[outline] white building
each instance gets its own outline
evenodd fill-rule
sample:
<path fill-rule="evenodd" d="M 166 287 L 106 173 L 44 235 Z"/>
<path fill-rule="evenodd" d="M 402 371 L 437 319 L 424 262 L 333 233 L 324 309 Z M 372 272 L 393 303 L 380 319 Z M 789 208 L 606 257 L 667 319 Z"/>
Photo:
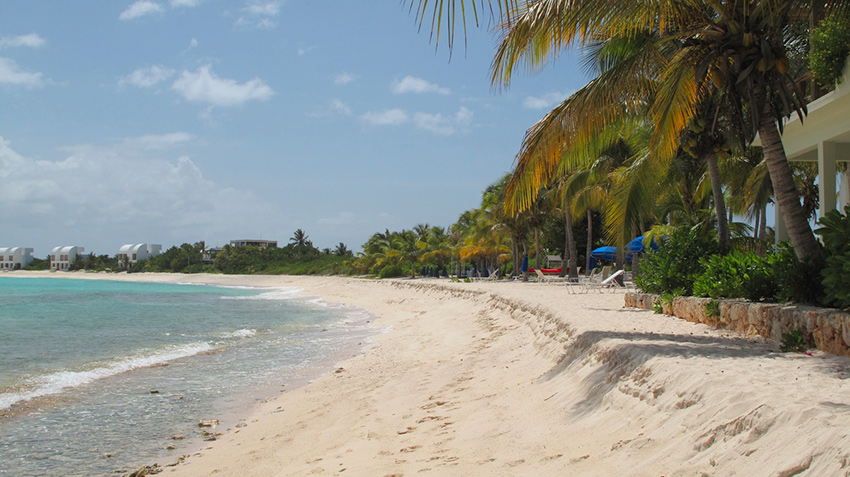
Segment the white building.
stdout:
<path fill-rule="evenodd" d="M 162 250 L 162 244 L 151 244 L 141 243 L 139 244 L 124 244 L 119 250 L 117 257 L 120 263 L 127 265 L 131 265 L 140 260 L 142 260 L 159 255 Z"/>
<path fill-rule="evenodd" d="M 50 254 L 50 270 L 52 271 L 63 270 L 64 271 L 69 269 L 71 263 L 75 261 L 78 256 L 85 252 L 85 248 L 77 246 L 58 246 L 53 248 Z"/>
<path fill-rule="evenodd" d="M 277 241 L 266 240 L 258 239 L 240 239 L 238 240 L 231 240 L 229 244 L 233 247 L 251 246 L 261 248 L 277 248 L 278 244 Z"/>
<path fill-rule="evenodd" d="M 0 247 L 0 270 L 20 270 L 32 263 L 33 257 L 32 258 L 33 248 L 12 247 Z"/>

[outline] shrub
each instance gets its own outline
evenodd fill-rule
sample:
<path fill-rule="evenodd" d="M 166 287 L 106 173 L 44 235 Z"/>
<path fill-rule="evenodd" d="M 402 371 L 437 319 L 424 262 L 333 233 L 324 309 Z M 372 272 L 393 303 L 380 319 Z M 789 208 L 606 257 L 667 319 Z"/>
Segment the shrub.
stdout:
<path fill-rule="evenodd" d="M 704 303 L 704 309 L 708 317 L 719 318 L 721 314 L 720 311 L 720 302 L 713 300 Z"/>
<path fill-rule="evenodd" d="M 779 349 L 783 352 L 804 352 L 808 349 L 805 333 L 801 330 L 794 330 L 790 332 L 782 334 L 782 343 Z"/>
<path fill-rule="evenodd" d="M 726 255 L 716 255 L 702 260 L 705 270 L 696 280 L 693 287 L 694 295 L 715 298 L 746 298 L 753 301 L 774 300 L 780 288 L 774 275 L 773 263 L 775 259 L 774 254 L 763 257 L 751 252 L 743 252 L 735 250 Z"/>
<path fill-rule="evenodd" d="M 823 83 L 827 85 L 834 85 L 841 77 L 847 56 L 850 52 L 850 29 L 845 22 L 835 19 L 826 19 L 811 31 L 811 42 L 810 67 L 814 76 Z"/>
<path fill-rule="evenodd" d="M 403 270 L 399 267 L 395 265 L 387 265 L 381 269 L 378 275 L 378 277 L 382 279 L 387 278 L 393 278 L 403 276 L 404 274 Z"/>
<path fill-rule="evenodd" d="M 779 245 L 774 264 L 774 273 L 779 289 L 778 298 L 783 301 L 790 301 L 818 305 L 824 303 L 824 294 L 823 279 L 821 273 L 825 266 L 823 257 L 819 256 L 800 261 L 789 243 L 785 242 Z"/>
<path fill-rule="evenodd" d="M 692 231 L 681 231 L 673 234 L 664 240 L 657 251 L 648 253 L 646 257 L 640 262 L 641 274 L 635 277 L 636 284 L 643 292 L 657 294 L 674 293 L 682 295 L 691 295 L 693 283 L 704 271 L 704 267 L 700 262 L 700 258 L 719 253 L 720 247 L 716 240 L 701 237 Z"/>
<path fill-rule="evenodd" d="M 825 263 L 822 272 L 825 300 L 829 305 L 844 308 L 850 307 L 850 205 L 847 205 L 844 215 L 835 210 L 829 212 L 818 222 L 823 226 L 815 231 L 821 236 L 824 244 L 824 255 Z"/>

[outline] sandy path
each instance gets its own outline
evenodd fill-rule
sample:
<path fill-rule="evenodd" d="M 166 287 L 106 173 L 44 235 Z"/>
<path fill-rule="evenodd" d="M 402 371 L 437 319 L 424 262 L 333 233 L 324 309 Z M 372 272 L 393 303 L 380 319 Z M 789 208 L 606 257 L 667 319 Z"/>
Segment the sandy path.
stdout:
<path fill-rule="evenodd" d="M 380 317 L 377 324 L 393 328 L 377 338 L 366 354 L 341 364 L 341 369 L 258 407 L 245 428 L 233 429 L 178 467 L 168 468 L 163 475 L 363 475 L 850 475 L 850 359 L 816 352 L 811 355 L 778 353 L 778 343 L 746 338 L 649 312 L 624 309 L 622 294 L 572 295 L 560 286 L 514 283 L 449 283 L 445 281 L 375 281 L 339 278 L 191 276 L 179 275 L 177 281 L 270 286 L 296 286 L 327 301 L 363 307 Z M 134 275 L 130 279 L 174 281 L 174 275 Z"/>

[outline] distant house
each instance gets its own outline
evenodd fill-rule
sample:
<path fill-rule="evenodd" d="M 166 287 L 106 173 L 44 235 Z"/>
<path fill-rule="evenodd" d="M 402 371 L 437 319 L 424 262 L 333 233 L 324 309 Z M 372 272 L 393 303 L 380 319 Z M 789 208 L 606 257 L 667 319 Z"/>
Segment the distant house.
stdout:
<path fill-rule="evenodd" d="M 120 264 L 131 265 L 140 260 L 142 260 L 159 255 L 162 250 L 162 244 L 153 244 L 142 243 L 138 244 L 124 244 L 119 250 L 117 257 Z"/>
<path fill-rule="evenodd" d="M 251 246 L 261 248 L 277 248 L 277 241 L 262 240 L 254 239 L 243 239 L 239 240 L 231 240 L 230 245 L 234 247 Z"/>
<path fill-rule="evenodd" d="M 205 250 L 202 255 L 202 262 L 205 264 L 215 264 L 215 259 L 218 253 L 222 251 L 222 247 L 214 247 Z"/>
<path fill-rule="evenodd" d="M 555 268 L 563 266 L 563 261 L 561 257 L 556 255 L 546 255 L 546 264 L 547 268 Z"/>
<path fill-rule="evenodd" d="M 59 270 L 64 271 L 69 269 L 71 263 L 75 261 L 78 256 L 85 252 L 84 247 L 74 246 L 58 246 L 53 248 L 50 254 L 50 270 L 55 271 Z"/>
<path fill-rule="evenodd" d="M 0 270 L 20 270 L 27 266 L 32 262 L 33 258 L 32 256 L 33 250 L 32 248 L 13 247 L 2 247 L 0 250 Z"/>

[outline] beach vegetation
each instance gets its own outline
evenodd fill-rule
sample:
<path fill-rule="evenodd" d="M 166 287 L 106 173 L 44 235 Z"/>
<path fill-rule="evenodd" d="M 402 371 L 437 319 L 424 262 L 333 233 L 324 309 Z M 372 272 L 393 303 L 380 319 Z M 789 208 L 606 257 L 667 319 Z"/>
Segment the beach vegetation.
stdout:
<path fill-rule="evenodd" d="M 755 253 L 732 250 L 726 255 L 715 255 L 701 259 L 701 264 L 704 270 L 702 274 L 695 279 L 693 286 L 693 295 L 701 297 L 722 298 L 745 298 L 752 301 L 775 301 L 776 297 L 779 292 L 779 286 L 774 274 L 775 268 L 776 255 L 772 254 L 761 256 Z"/>
<path fill-rule="evenodd" d="M 850 204 L 845 209 L 843 214 L 835 210 L 828 212 L 820 221 L 821 226 L 817 231 L 823 241 L 825 252 L 825 262 L 822 271 L 823 284 L 825 295 L 825 300 L 829 305 L 841 308 L 850 308 Z"/>
<path fill-rule="evenodd" d="M 705 265 L 701 258 L 720 253 L 720 245 L 714 238 L 699 234 L 699 230 L 687 229 L 681 229 L 661 240 L 661 244 L 657 251 L 648 253 L 645 259 L 641 260 L 641 273 L 635 277 L 635 284 L 646 293 L 660 294 L 671 293 L 678 291 L 682 295 L 691 295 L 693 291 L 694 281 L 705 272 Z"/>
<path fill-rule="evenodd" d="M 825 298 L 823 280 L 821 273 L 825 267 L 825 255 L 799 260 L 788 242 L 778 244 L 774 252 L 777 256 L 774 265 L 774 273 L 779 289 L 778 300 L 819 305 L 825 304 Z"/>
<path fill-rule="evenodd" d="M 782 334 L 782 341 L 779 349 L 783 352 L 805 352 L 809 346 L 806 337 L 806 333 L 802 330 L 793 330 Z"/>
<path fill-rule="evenodd" d="M 813 76 L 826 86 L 833 86 L 840 80 L 847 58 L 850 53 L 850 23 L 847 19 L 835 18 L 827 18 L 812 30 L 811 39 L 811 53 L 809 57 L 809 63 Z"/>
<path fill-rule="evenodd" d="M 34 257 L 32 261 L 23 269 L 25 270 L 31 270 L 35 271 L 40 270 L 48 270 L 50 265 L 50 258 L 48 255 L 46 258 L 42 259 Z"/>
<path fill-rule="evenodd" d="M 704 305 L 704 309 L 707 316 L 713 318 L 720 318 L 720 303 L 715 300 L 709 300 Z"/>
<path fill-rule="evenodd" d="M 405 275 L 405 271 L 400 267 L 396 265 L 385 265 L 380 271 L 377 277 L 382 279 L 389 278 L 395 278 L 400 277 Z"/>

